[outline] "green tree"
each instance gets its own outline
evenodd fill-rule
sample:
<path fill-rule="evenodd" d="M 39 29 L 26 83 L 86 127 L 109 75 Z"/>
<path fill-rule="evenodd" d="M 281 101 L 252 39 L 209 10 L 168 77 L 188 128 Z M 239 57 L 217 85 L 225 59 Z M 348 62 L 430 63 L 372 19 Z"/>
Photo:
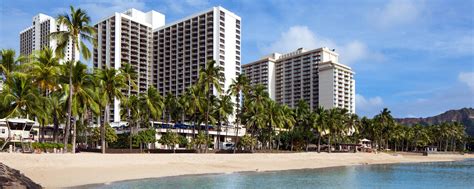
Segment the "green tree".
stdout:
<path fill-rule="evenodd" d="M 149 121 L 150 118 L 155 121 L 158 121 L 162 115 L 165 104 L 163 98 L 157 90 L 157 89 L 153 87 L 149 87 L 146 93 L 142 93 L 140 96 L 140 104 L 139 102 L 142 111 L 145 116 L 145 121 Z"/>
<path fill-rule="evenodd" d="M 283 119 L 284 114 L 283 114 L 281 106 L 274 101 L 270 99 L 269 99 L 266 104 L 266 112 L 267 110 L 266 122 L 268 126 L 269 132 L 269 141 L 270 145 L 269 148 L 273 150 L 273 141 L 272 137 L 274 134 L 274 128 L 283 128 L 284 124 L 284 117 Z"/>
<path fill-rule="evenodd" d="M 60 74 L 59 59 L 56 57 L 54 57 L 54 53 L 52 49 L 48 48 L 43 49 L 35 52 L 32 56 L 33 61 L 22 65 L 21 68 L 23 72 L 29 74 L 33 81 L 33 84 L 39 87 L 41 95 L 44 99 L 42 107 L 44 110 L 48 110 L 47 103 L 50 92 L 58 88 L 58 79 Z M 46 124 L 51 120 L 49 115 L 45 115 L 45 117 L 39 117 L 41 138 L 44 140 L 44 132 L 43 130 Z"/>
<path fill-rule="evenodd" d="M 253 137 L 247 134 L 243 136 L 240 142 L 240 146 L 244 147 L 244 149 L 252 149 L 255 145 L 257 140 Z"/>
<path fill-rule="evenodd" d="M 133 136 L 135 140 L 135 142 L 139 143 L 140 147 L 140 149 L 143 153 L 143 144 L 148 144 L 156 142 L 156 130 L 152 128 L 148 128 L 148 129 L 141 131 L 139 131 L 137 135 Z"/>
<path fill-rule="evenodd" d="M 239 143 L 238 141 L 239 139 L 238 134 L 240 125 L 241 111 L 241 106 L 243 101 L 241 97 L 242 97 L 242 95 L 246 96 L 250 87 L 250 82 L 248 78 L 243 74 L 240 74 L 235 80 L 233 79 L 228 91 L 231 95 L 234 95 L 237 103 L 234 105 L 236 105 L 236 109 L 235 125 L 234 127 L 236 132 L 235 134 L 235 138 L 234 143 L 235 141 L 235 146 Z M 236 148 L 234 148 L 234 153 L 236 152 Z"/>
<path fill-rule="evenodd" d="M 57 19 L 57 23 L 66 27 L 68 29 L 64 31 L 57 31 L 50 34 L 52 38 L 56 40 L 57 44 L 55 51 L 56 56 L 60 58 L 64 57 L 66 51 L 69 43 L 72 45 L 72 51 L 75 56 L 77 51 L 87 60 L 90 58 L 91 54 L 89 50 L 84 41 L 93 42 L 93 37 L 96 32 L 94 27 L 90 25 L 90 18 L 84 10 L 80 9 L 76 9 L 72 6 L 70 6 L 70 14 L 59 15 Z M 69 132 L 71 121 L 72 113 L 72 109 L 73 87 L 69 87 L 69 93 L 66 124 L 64 139 L 64 146 L 66 151 L 69 136 Z M 74 62 L 69 64 L 70 68 L 69 77 L 69 85 L 72 86 L 72 73 L 73 66 L 77 60 L 76 56 L 72 58 Z M 103 151 L 105 152 L 105 148 Z"/>
<path fill-rule="evenodd" d="M 209 142 L 210 144 L 210 139 L 201 131 L 200 130 L 195 138 L 193 138 L 192 142 L 193 146 L 197 146 L 199 150 L 199 152 L 203 152 L 202 151 L 204 145 L 207 149 L 208 147 Z"/>
<path fill-rule="evenodd" d="M 222 126 L 222 125 L 224 122 L 227 126 L 228 124 L 228 116 L 232 114 L 234 109 L 233 108 L 234 104 L 232 101 L 231 96 L 227 95 L 221 95 L 219 100 L 218 101 L 217 109 L 216 114 L 217 112 L 217 118 L 219 127 L 217 130 L 217 139 L 218 137 L 217 144 L 219 150 L 220 146 L 220 134 Z"/>
<path fill-rule="evenodd" d="M 21 73 L 13 73 L 4 85 L 3 90 L 0 94 L 0 101 L 3 107 L 3 111 L 0 113 L 2 118 L 11 118 L 16 117 L 29 118 L 29 116 L 35 115 L 41 113 L 42 109 L 40 107 L 42 99 L 40 97 L 38 88 L 31 84 L 32 80 L 28 75 Z"/>
<path fill-rule="evenodd" d="M 164 134 L 163 134 L 161 138 L 159 140 L 160 143 L 166 145 L 172 149 L 173 151 L 173 153 L 175 153 L 175 149 L 176 145 L 177 145 L 181 142 L 180 138 L 178 134 L 170 130 L 169 130 Z"/>
<path fill-rule="evenodd" d="M 129 124 L 131 124 L 132 120 L 131 110 L 130 110 L 134 104 L 128 103 L 128 105 L 126 105 L 128 101 L 126 100 L 131 97 L 131 93 L 132 89 L 136 89 L 137 85 L 135 81 L 137 79 L 138 75 L 138 74 L 134 68 L 128 63 L 122 63 L 120 70 L 120 71 L 124 76 L 128 84 L 127 83 L 128 90 L 127 88 L 127 99 L 126 97 L 122 103 L 126 104 L 123 106 L 126 110 L 126 114 L 125 121 L 126 119 Z M 129 131 L 131 137 L 132 135 L 132 131 L 133 127 L 131 125 Z M 130 136 L 130 150 L 132 149 L 132 141 Z"/>
<path fill-rule="evenodd" d="M 320 106 L 311 114 L 311 118 L 312 127 L 316 132 L 318 135 L 318 140 L 317 149 L 318 153 L 320 153 L 321 139 L 323 135 L 327 133 L 327 128 L 326 124 L 327 120 L 327 111 L 321 106 Z"/>
<path fill-rule="evenodd" d="M 25 57 L 21 56 L 16 57 L 16 54 L 14 50 L 12 49 L 2 49 L 0 52 L 0 75 L 2 75 L 4 76 L 6 81 L 11 77 L 11 75 L 16 69 L 19 63 L 23 62 L 26 60 Z"/>
<path fill-rule="evenodd" d="M 215 65 L 215 61 L 211 60 L 212 61 L 209 61 L 205 68 L 200 70 L 199 77 L 198 81 L 199 85 L 203 87 L 205 96 L 206 96 L 206 101 L 204 102 L 208 104 L 205 107 L 205 114 L 206 134 L 209 142 L 209 126 L 210 116 L 211 112 L 210 99 L 213 94 L 213 93 L 218 95 L 220 94 L 222 90 L 220 82 L 224 80 L 224 76 L 219 67 Z M 207 149 L 206 147 L 206 151 L 207 153 Z"/>
<path fill-rule="evenodd" d="M 126 87 L 125 78 L 120 72 L 113 68 L 106 68 L 102 70 L 96 70 L 95 75 L 99 81 L 98 85 L 101 90 L 102 88 L 103 96 L 102 100 L 105 106 L 104 117 L 104 125 L 109 124 L 110 115 L 110 103 L 115 99 L 122 99 L 123 97 L 121 90 Z M 105 129 L 103 125 L 102 128 L 103 133 L 101 139 L 102 137 L 102 146 L 106 145 L 105 144 Z M 105 148 L 102 148 L 102 153 L 105 153 Z"/>
<path fill-rule="evenodd" d="M 306 133 L 310 132 L 311 126 L 309 122 L 310 120 L 310 115 L 311 111 L 309 105 L 305 100 L 301 99 L 300 99 L 297 104 L 296 108 L 295 109 L 295 119 L 297 124 L 301 130 L 305 139 L 306 147 L 306 151 L 308 151 L 308 147 L 310 138 L 307 136 L 310 136 Z"/>
<path fill-rule="evenodd" d="M 105 139 L 106 143 L 101 144 L 103 145 L 101 149 L 105 149 L 107 143 L 112 143 L 117 141 L 118 137 L 115 130 L 109 124 L 105 124 L 107 125 L 103 126 L 105 129 Z M 102 141 L 102 129 L 96 127 L 92 129 L 92 135 L 91 137 L 92 141 L 97 142 Z M 104 150 L 103 151 L 103 153 L 105 153 Z"/>
<path fill-rule="evenodd" d="M 281 135 L 286 132 L 283 132 L 282 129 L 292 130 L 296 122 L 294 114 L 293 109 L 292 109 L 286 105 L 282 105 L 281 107 L 281 111 L 282 115 L 281 120 L 283 124 L 277 126 L 281 126 L 279 134 L 277 135 L 278 139 L 277 150 L 280 150 L 281 136 Z M 288 133 L 287 131 L 286 133 Z"/>
<path fill-rule="evenodd" d="M 94 94 L 93 88 L 95 88 L 92 74 L 88 70 L 86 65 L 80 62 L 76 62 L 72 67 L 72 74 L 68 73 L 69 69 L 66 69 L 74 62 L 66 62 L 64 70 L 66 74 L 72 76 L 72 86 L 73 90 L 72 101 L 72 114 L 74 118 L 72 122 L 72 130 L 73 130 L 71 143 L 73 148 L 71 153 L 75 153 L 77 133 L 78 133 L 77 127 L 77 123 L 80 119 L 80 125 L 85 126 L 86 115 L 90 111 L 96 112 L 100 111 L 100 107 L 98 103 L 94 99 Z"/>

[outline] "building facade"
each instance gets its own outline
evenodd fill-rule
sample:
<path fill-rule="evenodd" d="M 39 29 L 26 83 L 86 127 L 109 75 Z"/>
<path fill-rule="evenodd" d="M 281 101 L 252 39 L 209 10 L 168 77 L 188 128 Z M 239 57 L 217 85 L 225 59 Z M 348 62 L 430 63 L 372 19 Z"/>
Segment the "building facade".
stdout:
<path fill-rule="evenodd" d="M 214 7 L 210 9 L 159 28 L 153 32 L 153 84 L 163 96 L 169 93 L 178 96 L 184 93 L 186 89 L 197 82 L 199 75 L 199 71 L 205 67 L 209 61 L 214 60 L 221 71 L 221 75 L 225 76 L 220 82 L 221 88 L 226 92 L 231 83 L 240 73 L 241 53 L 240 55 L 241 35 L 241 24 L 240 17 L 229 11 L 221 7 Z M 215 89 L 213 94 L 217 95 Z"/>
<path fill-rule="evenodd" d="M 57 44 L 55 40 L 50 38 L 50 34 L 57 31 L 67 31 L 67 28 L 65 26 L 59 25 L 53 17 L 40 13 L 32 18 L 32 25 L 20 32 L 20 54 L 24 56 L 29 56 L 35 51 L 40 50 L 44 48 L 50 48 L 54 50 L 56 48 Z M 65 52 L 65 57 L 59 61 L 61 62 L 71 60 L 79 60 L 79 53 L 73 52 L 71 43 L 69 43 Z"/>
<path fill-rule="evenodd" d="M 319 105 L 327 109 L 338 107 L 347 109 L 350 113 L 355 113 L 355 82 L 353 77 L 353 73 L 350 67 L 340 64 L 338 60 L 339 55 L 334 51 L 324 47 L 312 50 L 298 49 L 296 51 L 285 54 L 274 53 L 259 60 L 242 66 L 244 74 L 250 79 L 252 85 L 261 84 L 265 86 L 271 98 L 281 104 L 285 104 L 291 107 L 295 107 L 300 99 L 302 99 L 309 103 L 311 109 L 316 109 Z"/>
<path fill-rule="evenodd" d="M 138 74 L 137 84 L 139 89 L 131 93 L 136 94 L 146 91 L 151 86 L 155 87 L 163 96 L 169 93 L 178 96 L 184 93 L 187 88 L 197 82 L 200 70 L 206 66 L 209 61 L 214 60 L 220 69 L 224 79 L 220 81 L 221 88 L 226 91 L 233 81 L 240 73 L 241 57 L 240 53 L 241 25 L 240 17 L 221 7 L 213 7 L 213 8 L 165 25 L 165 16 L 155 11 L 144 13 L 135 9 L 131 9 L 123 13 L 117 13 L 98 22 L 95 26 L 98 34 L 97 45 L 93 52 L 93 61 L 94 67 L 99 68 L 112 67 L 118 70 L 123 62 L 130 63 Z M 120 122 L 120 102 L 116 99 L 109 118 L 110 122 Z M 215 89 L 213 94 L 217 94 Z"/>
<path fill-rule="evenodd" d="M 93 51 L 93 63 L 95 68 L 111 68 L 120 69 L 123 63 L 129 63 L 137 73 L 137 78 L 135 82 L 138 88 L 131 90 L 131 94 L 137 94 L 146 91 L 152 83 L 152 39 L 152 30 L 164 25 L 165 19 L 164 15 L 155 11 L 150 11 L 145 13 L 135 9 L 130 9 L 122 13 L 117 13 L 98 22 L 94 26 L 97 31 L 97 46 Z M 113 105 L 110 109 L 111 111 L 109 121 L 117 123 L 121 121 L 120 112 L 120 101 L 116 99 Z M 128 94 L 128 91 L 124 91 L 124 94 Z"/>

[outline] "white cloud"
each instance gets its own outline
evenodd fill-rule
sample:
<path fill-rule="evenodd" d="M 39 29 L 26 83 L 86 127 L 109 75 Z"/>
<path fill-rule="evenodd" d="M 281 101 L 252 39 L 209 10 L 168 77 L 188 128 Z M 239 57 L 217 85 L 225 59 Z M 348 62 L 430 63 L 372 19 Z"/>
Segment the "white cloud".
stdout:
<path fill-rule="evenodd" d="M 383 107 L 384 103 L 381 97 L 378 96 L 370 98 L 366 98 L 362 95 L 360 94 L 356 94 L 355 98 L 356 102 L 356 111 L 358 114 L 368 116 L 372 116 L 378 113 Z"/>
<path fill-rule="evenodd" d="M 386 4 L 382 9 L 378 9 L 372 14 L 370 19 L 375 21 L 378 26 L 382 28 L 387 28 L 405 24 L 410 23 L 416 20 L 421 13 L 421 8 L 420 4 L 416 4 L 416 2 L 408 0 L 392 0 Z"/>
<path fill-rule="evenodd" d="M 332 49 L 336 49 L 340 56 L 339 58 L 341 63 L 349 65 L 364 59 L 371 58 L 379 61 L 383 59 L 383 55 L 375 52 L 371 52 L 367 46 L 362 42 L 358 40 L 354 40 L 344 44 L 338 44 L 332 40 L 322 36 L 317 35 L 313 32 L 306 26 L 291 26 L 288 31 L 281 33 L 280 37 L 274 42 L 267 46 L 262 48 L 262 51 L 266 54 L 273 52 L 287 53 L 295 50 L 301 47 L 308 49 L 323 47 L 327 47 Z"/>
<path fill-rule="evenodd" d="M 429 50 L 436 51 L 436 50 L 453 54 L 460 55 L 470 55 L 474 54 L 474 36 L 471 35 L 467 36 L 458 36 L 454 38 L 451 35 L 450 37 L 446 39 L 442 39 L 435 42 L 433 44 L 431 47 L 425 47 L 429 49 Z"/>
<path fill-rule="evenodd" d="M 458 80 L 463 83 L 467 85 L 470 89 L 470 90 L 474 92 L 474 72 L 461 72 L 458 76 Z"/>

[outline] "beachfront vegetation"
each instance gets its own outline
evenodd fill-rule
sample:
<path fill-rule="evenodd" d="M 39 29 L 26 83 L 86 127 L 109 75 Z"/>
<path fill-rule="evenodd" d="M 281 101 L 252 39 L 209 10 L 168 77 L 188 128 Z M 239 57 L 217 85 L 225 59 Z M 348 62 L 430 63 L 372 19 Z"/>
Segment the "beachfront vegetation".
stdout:
<path fill-rule="evenodd" d="M 63 139 L 64 148 L 70 143 L 74 152 L 75 144 L 87 142 L 87 136 L 91 136 L 91 141 L 100 142 L 104 153 L 108 143 L 114 142 L 119 139 L 127 140 L 130 148 L 139 144 L 140 148 L 145 144 L 156 142 L 153 122 L 158 122 L 176 124 L 185 123 L 192 126 L 192 139 L 188 145 L 181 136 L 170 129 L 159 141 L 174 148 L 177 143 L 204 152 L 212 145 L 209 136 L 209 129 L 221 131 L 223 126 L 238 125 L 245 128 L 247 133 L 243 138 L 235 137 L 237 147 L 252 150 L 275 150 L 308 151 L 313 149 L 319 152 L 323 150 L 330 152 L 342 144 L 353 144 L 364 138 L 371 140 L 377 149 L 390 149 L 396 151 L 421 151 L 428 146 L 435 146 L 445 151 L 464 150 L 469 139 L 463 126 L 457 123 L 445 123 L 429 126 L 406 126 L 396 123 L 389 110 L 385 109 L 372 118 L 364 117 L 360 118 L 344 109 L 325 109 L 321 107 L 312 109 L 305 100 L 300 100 L 294 108 L 279 104 L 270 98 L 264 86 L 260 85 L 251 86 L 249 80 L 243 75 L 239 75 L 231 84 L 228 91 L 223 91 L 220 84 L 224 77 L 220 72 L 220 68 L 211 60 L 200 72 L 199 77 L 182 95 L 162 94 L 154 86 L 139 94 L 135 94 L 137 74 L 133 67 L 125 62 L 121 64 L 121 68 L 90 69 L 80 61 L 67 61 L 60 64 L 60 58 L 64 56 L 65 48 L 68 42 L 72 43 L 73 51 L 77 50 L 86 61 L 90 56 L 90 52 L 84 42 L 94 42 L 93 38 L 96 31 L 89 25 L 90 20 L 84 10 L 71 7 L 70 15 L 62 15 L 57 19 L 70 30 L 55 32 L 51 36 L 59 41 L 57 49 L 44 49 L 35 53 L 29 57 L 16 56 L 15 51 L 6 49 L 1 51 L 0 72 L 4 81 L 3 90 L 0 94 L 0 118 L 22 117 L 38 120 L 41 130 L 47 125 L 54 125 L 53 141 L 58 143 L 59 137 Z M 117 137 L 109 125 L 110 109 L 115 98 L 121 100 L 121 117 L 129 123 L 130 134 L 126 137 Z M 229 123 L 229 117 L 235 113 L 235 122 Z M 59 133 L 60 124 L 65 124 L 63 132 Z M 241 127 L 236 127 L 236 135 Z M 81 136 L 76 143 L 76 135 Z M 45 141 L 42 135 L 40 142 Z"/>

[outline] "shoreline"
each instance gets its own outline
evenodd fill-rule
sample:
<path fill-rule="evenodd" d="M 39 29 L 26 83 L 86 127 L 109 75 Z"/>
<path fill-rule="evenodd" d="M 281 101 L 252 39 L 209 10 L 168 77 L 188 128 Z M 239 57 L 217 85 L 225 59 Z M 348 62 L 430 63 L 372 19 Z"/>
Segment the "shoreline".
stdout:
<path fill-rule="evenodd" d="M 290 169 L 279 170 L 257 171 L 241 171 L 226 173 L 213 173 L 191 174 L 178 175 L 170 176 L 154 177 L 134 179 L 129 179 L 109 182 L 103 183 L 98 183 L 82 185 L 73 186 L 71 187 L 78 188 L 85 188 L 101 186 L 109 185 L 124 182 L 140 181 L 144 180 L 155 179 L 161 179 L 174 178 L 183 177 L 206 176 L 211 176 L 216 175 L 214 176 L 233 174 L 248 174 L 271 173 L 277 172 L 294 171 L 315 170 L 334 169 L 347 167 L 360 166 L 388 165 L 403 164 L 409 164 L 428 163 L 447 162 L 451 162 L 462 161 L 472 159 L 474 160 L 474 157 L 471 157 L 462 159 L 449 161 L 437 161 L 415 162 L 411 162 L 389 163 L 385 163 L 365 164 L 343 165 L 339 166 L 335 166 L 315 168 Z"/>
<path fill-rule="evenodd" d="M 197 175 L 220 174 L 232 174 L 250 172 L 268 172 L 277 171 L 328 168 L 362 165 L 408 163 L 437 162 L 456 161 L 473 158 L 474 154 L 458 155 L 436 155 L 424 156 L 412 154 L 397 155 L 382 153 L 377 154 L 359 153 L 331 153 L 303 152 L 301 153 L 277 154 L 104 154 L 87 153 L 71 154 L 14 154 L 0 153 L 0 161 L 6 165 L 18 170 L 34 181 L 47 188 L 52 187 L 75 187 L 98 186 L 111 183 L 138 180 Z"/>

